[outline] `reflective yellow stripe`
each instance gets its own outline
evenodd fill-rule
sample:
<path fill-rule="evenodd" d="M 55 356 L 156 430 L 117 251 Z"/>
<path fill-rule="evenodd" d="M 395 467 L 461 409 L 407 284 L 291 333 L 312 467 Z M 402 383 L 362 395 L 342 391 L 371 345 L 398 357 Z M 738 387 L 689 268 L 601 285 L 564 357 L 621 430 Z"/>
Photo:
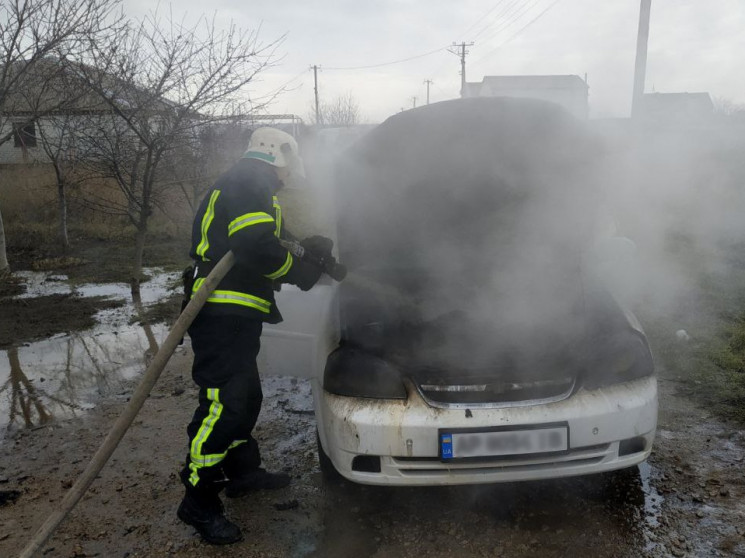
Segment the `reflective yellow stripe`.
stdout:
<path fill-rule="evenodd" d="M 249 307 L 256 309 L 264 313 L 270 313 L 272 303 L 270 301 L 245 293 L 227 290 L 216 290 L 207 298 L 207 302 L 218 303 L 226 303 Z M 192 293 L 196 293 L 205 281 L 204 277 L 195 281 L 193 288 Z"/>
<path fill-rule="evenodd" d="M 225 453 L 204 455 L 202 453 L 202 447 L 209 437 L 221 415 L 223 407 L 219 400 L 219 388 L 211 388 L 207 390 L 207 399 L 212 401 L 209 412 L 205 417 L 196 435 L 192 441 L 190 449 L 190 465 L 189 467 L 192 472 L 189 478 L 191 485 L 196 486 L 199 480 L 199 469 L 217 464 L 225 458 Z"/>
<path fill-rule="evenodd" d="M 287 274 L 293 264 L 293 260 L 292 256 L 288 251 L 287 256 L 284 264 L 275 272 L 264 276 L 272 280 L 275 280 Z"/>
<path fill-rule="evenodd" d="M 271 303 L 261 298 L 234 291 L 220 290 L 216 290 L 207 300 L 207 302 L 218 303 L 227 303 L 254 308 L 264 313 L 270 313 Z"/>
<path fill-rule="evenodd" d="M 226 458 L 227 452 L 219 454 L 215 454 L 201 455 L 196 459 L 192 458 L 194 468 L 199 469 L 199 468 L 213 466 L 221 462 Z"/>
<path fill-rule="evenodd" d="M 207 209 L 202 219 L 201 228 L 201 233 L 202 235 L 200 244 L 196 247 L 196 254 L 204 260 L 206 260 L 205 254 L 209 248 L 208 234 L 209 228 L 214 218 L 215 213 L 214 208 L 216 202 L 220 194 L 220 190 L 214 190 L 210 197 Z"/>
<path fill-rule="evenodd" d="M 232 449 L 247 442 L 247 440 L 235 440 L 230 444 L 229 449 Z"/>
<path fill-rule="evenodd" d="M 262 223 L 271 223 L 275 221 L 268 213 L 262 212 L 255 212 L 253 213 L 249 213 L 242 215 L 231 221 L 228 227 L 228 235 L 231 236 L 236 232 L 246 227 Z"/>
<path fill-rule="evenodd" d="M 275 235 L 278 239 L 280 237 L 282 222 L 282 211 L 277 196 L 273 196 L 273 205 L 275 212 L 275 218 L 276 224 Z"/>

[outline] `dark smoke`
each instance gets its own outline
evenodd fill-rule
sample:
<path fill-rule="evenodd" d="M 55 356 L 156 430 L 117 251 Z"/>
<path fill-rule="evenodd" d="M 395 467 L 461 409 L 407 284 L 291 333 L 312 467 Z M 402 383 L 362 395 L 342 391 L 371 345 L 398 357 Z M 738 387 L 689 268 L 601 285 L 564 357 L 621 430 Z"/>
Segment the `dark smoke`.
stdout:
<path fill-rule="evenodd" d="M 476 370 L 497 367 L 521 371 L 534 370 L 547 361 L 558 362 L 581 353 L 592 312 L 587 310 L 589 290 L 583 264 L 600 231 L 598 162 L 603 157 L 597 137 L 582 123 L 552 104 L 529 100 L 476 98 L 439 103 L 394 116 L 372 131 L 345 154 L 337 179 L 339 257 L 354 274 L 382 287 L 374 290 L 366 283 L 350 281 L 341 285 L 342 320 L 346 340 L 394 358 L 405 356 L 417 368 Z"/>

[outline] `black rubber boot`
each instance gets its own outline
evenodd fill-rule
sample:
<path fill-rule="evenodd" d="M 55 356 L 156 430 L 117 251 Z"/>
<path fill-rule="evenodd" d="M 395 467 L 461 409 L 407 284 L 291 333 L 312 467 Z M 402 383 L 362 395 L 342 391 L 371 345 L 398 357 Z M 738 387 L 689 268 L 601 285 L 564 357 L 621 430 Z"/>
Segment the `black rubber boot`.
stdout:
<path fill-rule="evenodd" d="M 226 497 L 233 498 L 240 497 L 257 490 L 272 490 L 284 488 L 290 484 L 291 478 L 287 473 L 271 473 L 262 468 L 259 468 L 254 470 L 248 471 L 235 478 L 231 478 L 227 483 L 225 493 Z"/>
<path fill-rule="evenodd" d="M 196 529 L 203 539 L 210 544 L 219 545 L 233 544 L 243 539 L 240 528 L 225 517 L 223 506 L 215 489 L 210 490 L 191 488 L 187 488 L 185 496 L 178 509 L 177 515 L 180 520 Z"/>

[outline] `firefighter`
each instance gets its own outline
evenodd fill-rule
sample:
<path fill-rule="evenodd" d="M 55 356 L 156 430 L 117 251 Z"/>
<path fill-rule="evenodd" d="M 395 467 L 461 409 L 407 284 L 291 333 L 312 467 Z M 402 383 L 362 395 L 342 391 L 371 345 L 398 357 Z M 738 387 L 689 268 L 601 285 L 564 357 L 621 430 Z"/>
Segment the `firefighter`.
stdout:
<path fill-rule="evenodd" d="M 262 404 L 262 391 L 256 363 L 263 322 L 278 323 L 281 317 L 274 300 L 274 286 L 278 281 L 294 284 L 303 290 L 309 290 L 321 276 L 321 269 L 291 255 L 278 241 L 285 234 L 282 210 L 275 194 L 292 175 L 304 176 L 296 140 L 290 135 L 275 128 L 259 128 L 253 132 L 246 152 L 238 162 L 218 179 L 201 204 L 193 225 L 191 255 L 195 262 L 191 292 L 197 291 L 212 268 L 229 249 L 235 254 L 236 263 L 210 296 L 189 330 L 194 356 L 192 375 L 200 389 L 198 406 L 188 427 L 189 451 L 186 464 L 180 475 L 187 492 L 177 511 L 178 518 L 196 529 L 205 541 L 214 544 L 231 544 L 242 539 L 240 528 L 225 517 L 219 493 L 224 486 L 227 497 L 238 497 L 255 490 L 283 488 L 291 482 L 288 474 L 269 472 L 262 468 L 258 445 L 252 434 Z"/>

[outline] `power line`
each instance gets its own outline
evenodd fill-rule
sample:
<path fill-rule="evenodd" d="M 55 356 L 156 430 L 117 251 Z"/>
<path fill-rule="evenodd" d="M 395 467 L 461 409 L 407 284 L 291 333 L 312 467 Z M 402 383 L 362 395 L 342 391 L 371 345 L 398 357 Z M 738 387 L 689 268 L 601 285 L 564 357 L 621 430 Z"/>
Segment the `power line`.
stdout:
<path fill-rule="evenodd" d="M 557 4 L 562 0 L 554 0 L 550 5 L 541 12 L 534 18 L 507 39 L 501 43 L 496 47 L 475 61 L 478 62 L 482 60 L 492 54 L 511 41 L 519 35 L 531 25 L 539 19 Z"/>
<path fill-rule="evenodd" d="M 517 9 L 519 11 L 521 0 L 514 0 L 503 7 L 503 9 L 494 17 L 492 21 L 486 24 L 472 39 L 474 41 L 495 25 L 501 26 L 503 22 L 503 18 L 512 16 Z"/>
<path fill-rule="evenodd" d="M 498 6 L 506 0 L 499 0 L 496 4 L 485 13 L 465 31 L 460 36 L 465 38 L 466 34 L 476 27 L 486 19 Z"/>
<path fill-rule="evenodd" d="M 298 80 L 301 76 L 305 74 L 305 69 L 283 84 L 268 93 L 259 96 L 254 98 L 254 100 L 261 101 L 268 99 L 270 100 L 266 102 L 270 102 L 281 93 L 285 92 L 287 87 L 292 83 Z M 298 87 L 302 86 L 301 83 Z"/>
<path fill-rule="evenodd" d="M 520 34 L 531 25 L 540 18 L 562 0 L 554 0 L 554 2 L 552 3 L 536 16 L 536 17 L 521 28 L 500 45 L 501 46 L 509 42 Z"/>
<path fill-rule="evenodd" d="M 422 54 L 402 59 L 376 64 L 352 67 L 324 67 L 325 70 L 341 70 L 345 71 L 350 70 L 355 70 L 375 68 L 397 64 L 413 60 L 434 54 L 441 51 L 446 50 L 449 46 L 445 46 Z"/>
<path fill-rule="evenodd" d="M 299 78 L 305 74 L 305 70 L 303 70 L 286 82 L 271 92 L 269 95 L 274 95 L 278 93 L 283 90 L 292 83 L 299 79 Z"/>
<path fill-rule="evenodd" d="M 473 38 L 474 40 L 496 23 L 497 23 L 502 16 L 510 12 L 513 7 L 522 0 L 512 0 L 499 11 L 490 23 L 486 23 L 481 29 Z M 503 4 L 505 0 L 501 0 L 481 17 L 482 18 L 470 27 L 469 30 L 475 27 L 492 13 Z M 447 63 L 442 63 L 433 74 L 434 77 L 441 75 Z"/>
<path fill-rule="evenodd" d="M 488 38 L 483 41 L 486 44 L 499 34 L 508 29 L 517 22 L 525 15 L 530 12 L 531 9 L 541 2 L 541 0 L 532 0 L 532 2 L 527 2 L 510 14 L 510 18 L 503 21 L 494 31 Z"/>

